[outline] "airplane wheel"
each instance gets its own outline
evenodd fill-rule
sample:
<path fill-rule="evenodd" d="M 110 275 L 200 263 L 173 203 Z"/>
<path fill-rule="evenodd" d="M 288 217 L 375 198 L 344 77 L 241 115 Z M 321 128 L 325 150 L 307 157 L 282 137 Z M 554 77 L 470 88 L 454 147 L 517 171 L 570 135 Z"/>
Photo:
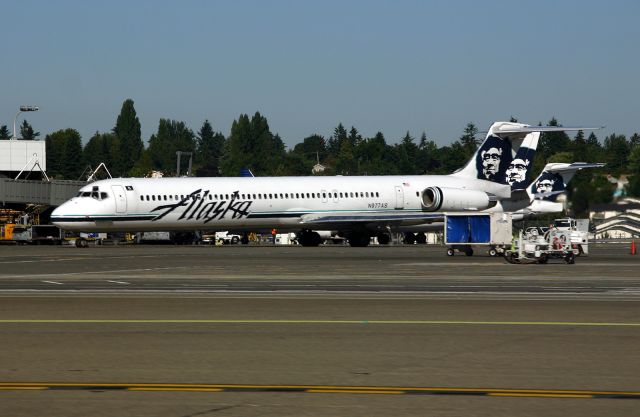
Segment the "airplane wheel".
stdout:
<path fill-rule="evenodd" d="M 564 258 L 566 264 L 575 264 L 575 256 L 573 252 L 570 252 L 566 254 Z"/>
<path fill-rule="evenodd" d="M 231 239 L 231 244 L 238 244 L 240 240 L 237 236 L 233 236 Z"/>
<path fill-rule="evenodd" d="M 414 234 L 415 233 L 405 233 L 404 238 L 404 243 L 407 244 L 412 245 L 416 242 L 416 238 Z"/>
<path fill-rule="evenodd" d="M 88 242 L 86 239 L 80 238 L 78 239 L 76 239 L 76 247 L 81 248 L 87 248 L 88 246 Z"/>
<path fill-rule="evenodd" d="M 496 249 L 494 248 L 490 248 L 488 252 L 491 257 L 496 257 L 498 254 Z"/>
<path fill-rule="evenodd" d="M 369 245 L 370 241 L 370 236 L 366 234 L 354 233 L 349 236 L 349 242 L 350 246 L 355 247 L 365 247 Z"/>
<path fill-rule="evenodd" d="M 447 252 L 447 256 L 454 256 L 455 252 L 455 250 L 451 248 L 448 248 L 446 254 Z"/>
<path fill-rule="evenodd" d="M 390 243 L 391 239 L 390 235 L 386 233 L 382 233 L 377 236 L 378 242 L 378 243 L 382 245 L 386 245 Z"/>

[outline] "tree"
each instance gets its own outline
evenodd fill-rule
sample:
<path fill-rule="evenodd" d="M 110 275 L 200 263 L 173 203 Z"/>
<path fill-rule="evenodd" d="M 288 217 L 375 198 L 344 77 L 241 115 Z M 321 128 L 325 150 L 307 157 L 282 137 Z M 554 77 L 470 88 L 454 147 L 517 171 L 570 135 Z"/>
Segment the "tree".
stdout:
<path fill-rule="evenodd" d="M 141 126 L 135 110 L 133 100 L 128 99 L 123 102 L 121 110 L 116 122 L 113 132 L 117 137 L 119 141 L 120 153 L 122 157 L 118 161 L 117 166 L 114 166 L 114 170 L 119 174 L 125 175 L 134 165 L 136 161 L 140 158 L 144 145 L 141 138 Z"/>
<path fill-rule="evenodd" d="M 613 174 L 618 174 L 623 173 L 627 166 L 630 149 L 629 143 L 624 135 L 617 135 L 614 133 L 604 139 L 604 149 L 607 160 L 607 169 Z"/>
<path fill-rule="evenodd" d="M 68 128 L 69 129 L 59 130 L 45 136 L 47 156 L 47 170 L 51 176 L 64 179 L 71 179 L 76 180 L 81 175 L 84 168 L 82 147 L 80 133 L 74 129 Z"/>
<path fill-rule="evenodd" d="M 629 175 L 629 182 L 626 189 L 628 196 L 640 197 L 640 144 L 636 144 L 633 148 L 629 156 L 628 171 Z"/>
<path fill-rule="evenodd" d="M 114 166 L 118 165 L 121 157 L 120 150 L 119 141 L 115 134 L 111 133 L 102 133 L 96 132 L 87 143 L 83 150 L 84 163 L 89 164 L 94 170 L 98 167 L 100 163 L 104 163 L 108 170 L 112 170 Z"/>
<path fill-rule="evenodd" d="M 197 165 L 195 171 L 197 176 L 216 176 L 220 175 L 220 164 L 226 140 L 223 134 L 219 132 L 215 133 L 209 121 L 206 119 L 197 135 L 196 145 L 197 151 L 195 160 Z"/>
<path fill-rule="evenodd" d="M 416 167 L 416 160 L 418 153 L 418 147 L 415 143 L 409 132 L 407 130 L 406 134 L 396 148 L 398 157 L 398 167 L 400 174 L 416 174 L 420 171 Z"/>
<path fill-rule="evenodd" d="M 21 125 L 20 130 L 20 134 L 23 140 L 36 140 L 37 137 L 40 136 L 40 132 L 35 132 L 33 128 L 28 122 L 26 118 Z"/>
<path fill-rule="evenodd" d="M 480 142 L 476 137 L 478 130 L 476 126 L 472 123 L 468 123 L 464 130 L 464 134 L 460 137 L 459 141 L 462 146 L 464 152 L 464 156 L 467 160 L 471 158 L 475 152 L 480 143 Z"/>
<path fill-rule="evenodd" d="M 540 138 L 538 148 L 538 153 L 542 158 L 542 164 L 546 163 L 551 155 L 553 155 L 557 153 L 571 150 L 571 140 L 565 132 L 544 132 Z M 554 116 L 548 123 L 549 126 L 561 126 Z"/>
<path fill-rule="evenodd" d="M 9 131 L 6 125 L 2 125 L 1 127 L 0 125 L 0 140 L 6 140 L 11 139 L 12 136 Z"/>
<path fill-rule="evenodd" d="M 175 173 L 177 151 L 190 152 L 195 152 L 196 146 L 194 133 L 188 128 L 184 122 L 166 119 L 160 119 L 157 133 L 150 138 L 148 152 L 154 169 L 162 171 L 165 175 Z"/>
<path fill-rule="evenodd" d="M 425 132 L 423 132 L 418 146 L 418 155 L 416 159 L 416 168 L 419 173 L 434 173 L 439 168 L 440 164 L 438 157 L 438 148 L 435 142 L 431 140 L 428 140 Z"/>
<path fill-rule="evenodd" d="M 340 152 L 343 142 L 347 140 L 347 132 L 342 123 L 338 123 L 340 124 L 334 129 L 334 134 L 328 139 L 327 149 L 330 154 L 336 156 Z"/>
<path fill-rule="evenodd" d="M 258 176 L 270 175 L 284 171 L 282 168 L 285 156 L 284 144 L 279 136 L 271 134 L 267 119 L 257 111 L 251 119 L 245 114 L 241 114 L 239 118 L 233 122 L 230 136 L 226 143 L 225 154 L 222 161 L 222 170 L 225 176 L 237 176 L 242 168 L 246 167 L 252 169 L 253 173 Z"/>

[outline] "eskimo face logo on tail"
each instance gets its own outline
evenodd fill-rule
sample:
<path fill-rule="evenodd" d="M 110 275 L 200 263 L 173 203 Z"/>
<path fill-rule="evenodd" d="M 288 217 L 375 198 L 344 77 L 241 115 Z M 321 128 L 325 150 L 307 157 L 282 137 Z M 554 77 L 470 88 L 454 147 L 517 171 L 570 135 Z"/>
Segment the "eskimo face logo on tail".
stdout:
<path fill-rule="evenodd" d="M 209 200 L 211 194 L 209 190 L 202 192 L 202 189 L 198 189 L 187 195 L 181 200 L 173 204 L 163 205 L 154 208 L 151 212 L 159 212 L 158 216 L 151 221 L 158 221 L 174 211 L 179 212 L 181 207 L 186 207 L 177 220 L 201 220 L 205 224 L 215 220 L 219 220 L 227 218 L 232 219 L 240 219 L 248 216 L 250 207 L 254 201 L 250 200 L 240 200 L 239 191 L 232 192 L 229 200 Z"/>
<path fill-rule="evenodd" d="M 537 198 L 553 201 L 557 199 L 558 194 L 564 191 L 566 186 L 561 175 L 555 173 L 545 172 L 531 185 L 531 193 Z"/>
<path fill-rule="evenodd" d="M 529 159 L 524 160 L 519 158 L 515 158 L 509 165 L 506 171 L 506 180 L 508 184 L 512 186 L 512 188 L 522 183 L 526 182 L 526 178 L 528 167 L 530 163 Z"/>
<path fill-rule="evenodd" d="M 508 140 L 504 140 L 496 136 L 491 136 L 487 138 L 478 151 L 476 159 L 477 178 L 500 183 L 506 183 L 505 172 L 511 160 L 511 145 Z"/>

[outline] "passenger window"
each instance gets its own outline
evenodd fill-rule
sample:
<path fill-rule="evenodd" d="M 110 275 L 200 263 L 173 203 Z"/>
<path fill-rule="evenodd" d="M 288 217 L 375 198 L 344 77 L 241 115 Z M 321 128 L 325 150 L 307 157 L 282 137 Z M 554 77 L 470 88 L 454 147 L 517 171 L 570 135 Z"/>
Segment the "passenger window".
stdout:
<path fill-rule="evenodd" d="M 144 201 L 144 196 L 140 196 L 140 200 L 143 201 Z"/>
<path fill-rule="evenodd" d="M 253 198 L 255 201 L 256 197 L 256 194 L 253 194 Z"/>
<path fill-rule="evenodd" d="M 152 200 L 155 201 L 156 199 L 155 195 L 152 195 Z"/>
<path fill-rule="evenodd" d="M 379 198 L 379 193 L 378 192 L 375 193 L 377 198 L 378 196 Z"/>
<path fill-rule="evenodd" d="M 288 199 L 289 197 L 288 193 L 285 193 L 285 199 Z"/>

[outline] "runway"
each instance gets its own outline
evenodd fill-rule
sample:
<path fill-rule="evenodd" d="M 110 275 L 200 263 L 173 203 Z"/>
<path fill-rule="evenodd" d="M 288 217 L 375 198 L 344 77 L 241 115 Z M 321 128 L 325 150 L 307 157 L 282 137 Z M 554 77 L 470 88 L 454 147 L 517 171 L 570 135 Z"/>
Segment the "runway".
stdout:
<path fill-rule="evenodd" d="M 221 415 L 258 416 L 342 415 L 357 416 L 419 415 L 637 415 L 640 365 L 636 349 L 640 341 L 638 259 L 617 246 L 595 248 L 593 256 L 578 259 L 576 264 L 513 265 L 489 256 L 446 258 L 443 248 L 423 247 L 181 247 L 165 246 L 73 248 L 61 247 L 0 247 L 0 337 L 4 350 L 0 358 L 0 415 L 139 415 L 172 416 Z"/>

